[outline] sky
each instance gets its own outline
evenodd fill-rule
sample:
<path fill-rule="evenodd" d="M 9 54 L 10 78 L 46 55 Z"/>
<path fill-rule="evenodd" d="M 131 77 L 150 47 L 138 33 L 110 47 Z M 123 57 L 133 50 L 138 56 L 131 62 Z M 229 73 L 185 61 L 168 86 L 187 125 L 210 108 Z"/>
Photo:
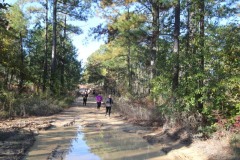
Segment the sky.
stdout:
<path fill-rule="evenodd" d="M 86 22 L 75 21 L 74 24 L 75 26 L 75 24 L 80 27 L 83 31 L 83 34 L 79 35 L 71 35 L 71 39 L 73 40 L 73 44 L 78 50 L 78 56 L 77 58 L 78 60 L 83 62 L 83 65 L 85 65 L 87 61 L 87 58 L 101 46 L 101 45 L 105 43 L 102 41 L 93 40 L 93 38 L 91 38 L 87 39 L 88 31 L 91 27 L 97 26 L 100 23 L 104 21 L 96 16 L 95 17 L 90 19 Z M 4 0 L 4 2 L 7 3 L 12 4 L 16 2 L 18 0 Z M 1 3 L 3 0 L 0 0 Z"/>
<path fill-rule="evenodd" d="M 93 38 L 91 37 L 88 38 L 88 31 L 91 27 L 95 27 L 96 26 L 100 23 L 104 21 L 97 17 L 95 17 L 90 19 L 86 22 L 76 22 L 78 26 L 82 29 L 83 29 L 83 34 L 79 35 L 74 35 L 72 38 L 74 46 L 78 49 L 78 60 L 82 60 L 84 64 L 86 62 L 88 57 L 95 51 L 100 48 L 101 45 L 105 43 L 103 41 L 93 40 Z"/>

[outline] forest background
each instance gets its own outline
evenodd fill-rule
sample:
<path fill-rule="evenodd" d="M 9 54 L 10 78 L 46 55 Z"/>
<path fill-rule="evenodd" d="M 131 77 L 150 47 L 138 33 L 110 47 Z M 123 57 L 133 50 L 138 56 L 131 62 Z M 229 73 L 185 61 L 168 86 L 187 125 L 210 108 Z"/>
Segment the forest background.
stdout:
<path fill-rule="evenodd" d="M 87 0 L 83 1 L 75 0 L 44 0 L 40 1 L 28 0 L 20 0 L 11 6 L 3 1 L 0 6 L 0 31 L 1 37 L 0 46 L 0 118 L 6 118 L 15 116 L 38 115 L 48 115 L 62 110 L 66 104 L 71 103 L 75 97 L 71 91 L 75 90 L 78 84 L 82 82 L 95 84 L 102 87 L 105 92 L 115 94 L 118 98 L 119 104 L 124 104 L 119 109 L 127 114 L 144 121 L 155 121 L 161 125 L 172 126 L 179 125 L 189 127 L 207 137 L 213 132 L 220 128 L 234 132 L 239 132 L 240 122 L 240 85 L 239 66 L 240 54 L 239 41 L 240 37 L 239 26 L 239 2 L 235 0 L 112 0 Z M 89 57 L 84 73 L 82 63 L 77 60 L 77 50 L 71 39 L 72 34 L 79 34 L 83 31 L 66 20 L 76 20 L 85 21 L 96 12 L 107 21 L 91 29 L 89 35 L 96 39 L 104 39 L 105 43 Z"/>

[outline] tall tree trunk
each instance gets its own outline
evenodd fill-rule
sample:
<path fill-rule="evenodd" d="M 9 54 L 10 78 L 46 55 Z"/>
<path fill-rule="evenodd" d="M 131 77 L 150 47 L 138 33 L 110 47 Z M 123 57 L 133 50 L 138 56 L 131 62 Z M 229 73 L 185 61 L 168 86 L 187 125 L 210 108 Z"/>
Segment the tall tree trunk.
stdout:
<path fill-rule="evenodd" d="M 51 67 L 51 81 L 50 88 L 53 93 L 55 93 L 55 89 L 54 87 L 56 79 L 56 62 L 57 64 L 56 55 L 56 49 L 57 41 L 56 43 L 57 39 L 56 33 L 57 19 L 57 0 L 54 0 L 53 3 L 53 37 L 52 52 Z"/>
<path fill-rule="evenodd" d="M 21 94 L 23 90 L 23 86 L 24 76 L 23 70 L 24 72 L 24 60 L 23 45 L 22 35 L 21 31 L 19 35 L 20 37 L 20 53 L 21 61 L 20 70 L 20 74 L 19 89 L 19 94 Z"/>
<path fill-rule="evenodd" d="M 172 88 L 173 93 L 178 87 L 179 81 L 178 83 L 179 75 L 179 42 L 180 26 L 180 0 L 178 0 L 178 3 L 175 8 L 175 21 L 174 28 L 175 26 L 174 31 L 174 50 L 173 50 L 175 54 L 174 55 L 174 66 L 173 71 Z"/>
<path fill-rule="evenodd" d="M 200 63 L 199 65 L 201 74 L 202 74 L 201 78 L 199 80 L 199 87 L 201 90 L 204 84 L 203 84 L 204 64 L 204 21 L 205 5 L 204 0 L 199 0 L 200 17 L 199 25 L 200 29 Z M 201 92 L 198 96 L 198 108 L 199 108 L 201 112 L 203 109 L 203 102 L 199 100 L 200 99 L 202 98 L 202 94 Z"/>
<path fill-rule="evenodd" d="M 11 71 L 10 78 L 8 84 L 8 89 L 11 89 L 12 91 L 12 84 L 11 84 L 13 79 L 14 73 L 12 69 Z"/>
<path fill-rule="evenodd" d="M 152 37 L 150 49 L 151 53 L 151 79 L 155 77 L 156 75 L 156 58 L 157 50 L 156 52 L 157 47 L 157 43 L 159 36 L 160 32 L 159 31 L 159 11 L 160 13 L 159 3 L 157 2 L 153 2 L 152 5 L 152 18 L 153 16 L 152 23 L 152 29 L 153 29 L 152 33 Z"/>
<path fill-rule="evenodd" d="M 131 45 L 130 41 L 131 43 L 130 36 L 130 28 L 128 31 L 129 36 L 127 38 L 128 42 L 127 46 L 128 50 L 127 57 L 127 61 L 128 75 L 128 88 L 131 94 L 132 92 L 132 78 L 131 63 Z M 129 16 L 129 7 L 128 10 L 128 14 L 126 20 L 128 21 L 130 17 Z"/>
<path fill-rule="evenodd" d="M 127 60 L 128 74 L 128 87 L 131 94 L 132 92 L 132 79 L 131 64 L 131 57 L 130 59 L 131 53 L 131 49 L 130 51 L 131 47 L 130 41 L 129 39 L 128 48 Z"/>
<path fill-rule="evenodd" d="M 186 54 L 186 59 L 188 63 L 186 64 L 185 73 L 186 84 L 190 83 L 192 82 L 188 82 L 188 80 L 189 76 L 193 76 L 197 74 L 196 71 L 196 67 L 198 67 L 196 60 L 196 49 L 197 51 L 196 42 L 196 38 L 198 37 L 196 34 L 197 30 L 196 19 L 196 9 L 197 7 L 193 0 L 188 0 L 188 10 L 187 8 L 188 13 L 187 22 L 187 35 Z M 186 91 L 185 89 L 186 94 L 193 92 L 197 88 L 193 87 L 188 87 L 188 85 L 186 85 Z"/>
<path fill-rule="evenodd" d="M 46 6 L 45 21 L 46 21 L 45 24 L 45 51 L 44 66 L 43 81 L 43 92 L 47 91 L 46 90 L 46 85 L 47 79 L 48 75 L 47 77 L 48 63 L 48 0 L 46 0 Z"/>
<path fill-rule="evenodd" d="M 6 86 L 6 88 L 10 88 L 9 82 L 8 83 L 9 79 L 9 75 L 10 69 L 8 66 L 6 69 L 5 67 L 4 74 L 4 89 Z M 9 86 L 9 87 L 8 87 L 8 86 Z"/>
<path fill-rule="evenodd" d="M 189 63 L 190 46 L 190 18 L 191 10 L 190 8 L 191 4 L 190 6 L 191 1 L 189 0 L 187 2 L 187 27 L 186 42 L 185 56 L 185 60 L 186 58 Z M 184 70 L 185 74 L 184 76 L 186 85 L 187 83 L 188 84 L 189 69 L 189 65 L 185 65 Z M 185 94 L 187 95 L 189 91 L 188 90 L 188 85 L 187 85 L 185 87 Z"/>
<path fill-rule="evenodd" d="M 64 33 L 62 45 L 63 47 L 63 51 L 61 59 L 61 87 L 63 92 L 65 85 L 64 75 L 65 69 L 65 60 L 66 48 L 65 44 L 66 40 L 66 33 L 67 19 L 67 15 L 65 15 L 64 24 Z"/>

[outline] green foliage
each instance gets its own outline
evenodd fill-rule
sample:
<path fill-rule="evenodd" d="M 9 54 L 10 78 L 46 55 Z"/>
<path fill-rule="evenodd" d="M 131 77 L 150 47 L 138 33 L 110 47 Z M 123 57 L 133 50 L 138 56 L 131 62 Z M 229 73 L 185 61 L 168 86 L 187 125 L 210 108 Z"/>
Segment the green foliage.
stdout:
<path fill-rule="evenodd" d="M 18 35 L 20 32 L 24 35 L 26 35 L 27 31 L 26 29 L 27 25 L 27 21 L 23 14 L 22 10 L 21 10 L 19 5 L 16 4 L 12 6 L 8 14 L 7 13 L 7 17 L 9 20 L 9 24 L 12 28 L 15 33 L 16 31 Z"/>
<path fill-rule="evenodd" d="M 165 98 L 169 97 L 171 93 L 171 84 L 169 82 L 169 78 L 168 78 L 164 76 L 159 76 L 155 78 L 152 82 L 152 87 L 153 85 L 152 91 L 153 92 L 151 92 L 153 96 L 158 96 L 160 92 L 161 93 L 162 93 L 161 95 Z"/>
<path fill-rule="evenodd" d="M 217 130 L 217 126 L 215 125 L 210 125 L 212 126 L 208 126 L 202 127 L 201 125 L 198 129 L 198 133 L 199 132 L 203 135 L 200 137 L 205 138 L 210 138 L 215 131 Z"/>
<path fill-rule="evenodd" d="M 181 1 L 181 19 L 179 41 L 179 60 L 174 53 L 174 30 L 176 26 L 172 26 L 174 19 L 174 8 L 177 1 L 160 0 L 155 3 L 151 1 L 130 0 L 126 1 L 107 0 L 101 2 L 103 11 L 100 15 L 107 18 L 107 24 L 101 31 L 108 34 L 107 43 L 89 57 L 84 76 L 84 81 L 102 85 L 106 91 L 114 91 L 120 95 L 125 95 L 129 97 L 150 99 L 154 105 L 158 107 L 159 116 L 163 116 L 167 119 L 174 120 L 195 126 L 192 122 L 202 126 L 209 125 L 199 129 L 207 138 L 214 131 L 219 120 L 225 120 L 223 127 L 229 129 L 235 122 L 235 117 L 240 114 L 240 70 L 239 43 L 240 35 L 237 14 L 237 1 L 233 0 L 226 3 L 220 0 L 198 1 L 193 0 L 187 1 Z M 21 10 L 27 3 L 15 5 L 8 11 L 0 11 L 0 19 L 8 19 L 9 25 L 0 26 L 0 81 L 1 87 L 0 104 L 2 116 L 29 114 L 40 115 L 51 114 L 58 111 L 72 101 L 72 98 L 58 98 L 76 87 L 82 77 L 82 64 L 76 59 L 77 51 L 70 38 L 72 33 L 81 34 L 81 29 L 65 23 L 64 18 L 84 20 L 92 14 L 85 11 L 91 8 L 90 1 L 64 1 L 64 3 L 58 3 L 58 22 L 56 30 L 57 34 L 56 44 L 57 48 L 56 65 L 53 84 L 55 100 L 45 97 L 25 97 L 17 96 L 18 83 L 23 79 L 26 95 L 40 94 L 45 79 L 47 91 L 50 87 L 51 50 L 53 33 L 51 24 L 46 32 L 43 23 L 45 15 L 39 11 L 44 11 L 46 7 L 40 8 L 29 7 L 29 11 L 36 15 L 36 20 L 32 23 Z M 177 73 L 175 65 L 179 65 L 178 88 L 173 90 L 173 73 Z M 20 45 L 20 32 L 23 36 L 22 49 Z M 31 26 L 27 31 L 27 24 L 35 24 Z M 48 68 L 45 73 L 44 62 Z M 155 15 L 156 21 L 152 20 Z M 43 73 L 47 78 L 43 78 Z M 160 30 L 160 36 L 157 35 Z"/>
<path fill-rule="evenodd" d="M 14 112 L 14 104 L 16 101 L 15 94 L 12 92 L 7 91 L 2 89 L 0 92 L 0 108 L 1 116 L 0 118 L 5 118 L 9 116 L 12 116 Z"/>
<path fill-rule="evenodd" d="M 82 65 L 77 59 L 77 50 L 73 45 L 72 41 L 70 38 L 72 33 L 80 34 L 82 29 L 64 23 L 64 16 L 59 13 L 57 29 L 58 36 L 57 41 L 57 49 L 58 54 L 57 59 L 56 73 L 55 76 L 56 80 L 53 85 L 56 92 L 53 97 L 52 93 L 49 93 L 50 83 L 51 68 L 52 35 L 51 16 L 48 17 L 47 23 L 43 23 L 45 20 L 45 4 L 36 2 L 34 4 L 38 3 L 37 7 L 29 3 L 29 1 L 22 1 L 11 6 L 8 10 L 0 10 L 0 19 L 8 20 L 5 26 L 0 25 L 0 33 L 1 37 L 0 42 L 0 112 L 2 118 L 7 118 L 11 116 L 42 115 L 49 115 L 60 111 L 70 103 L 72 102 L 73 97 L 57 99 L 61 96 L 65 95 L 75 89 L 81 79 Z M 79 1 L 75 3 L 69 2 L 67 1 L 68 5 L 63 5 L 59 2 L 59 10 L 63 11 L 73 19 L 84 20 L 90 15 L 87 11 L 91 6 L 89 1 Z M 45 93 L 42 93 L 42 89 L 45 84 Z M 48 30 L 45 30 L 46 24 L 48 25 Z M 41 95 L 40 97 L 35 95 Z"/>
<path fill-rule="evenodd" d="M 240 38 L 240 36 L 235 25 L 231 24 L 232 25 L 210 28 L 209 32 L 214 35 L 212 39 L 208 39 L 208 42 L 212 45 L 209 48 L 209 53 L 207 57 L 208 62 L 206 67 L 209 73 L 208 75 L 207 94 L 207 102 L 208 106 L 205 110 L 205 112 L 209 117 L 213 110 L 217 111 L 222 114 L 225 118 L 230 119 L 234 117 L 239 114 L 239 107 L 240 99 L 239 95 L 240 89 L 240 80 L 238 75 L 239 73 L 239 65 L 238 61 L 239 57 L 236 53 L 236 51 L 239 51 L 239 47 L 237 47 L 238 42 L 237 37 Z"/>
<path fill-rule="evenodd" d="M 25 110 L 25 113 L 23 113 L 30 116 L 34 115 L 35 116 L 44 116 L 51 115 L 58 112 L 62 111 L 62 109 L 61 107 L 56 105 L 51 102 L 51 99 L 47 99 L 43 100 L 39 97 L 37 96 L 33 96 L 31 97 L 20 99 L 19 98 L 17 104 L 16 102 L 16 107 L 18 107 L 19 114 L 23 114 L 22 111 L 23 110 Z"/>
<path fill-rule="evenodd" d="M 74 99 L 74 97 L 69 95 L 70 96 L 59 96 L 61 97 L 56 96 L 52 97 L 47 94 L 39 96 L 40 95 L 30 95 L 32 96 L 26 95 L 22 95 L 18 96 L 16 100 L 13 105 L 14 111 L 16 116 L 45 116 L 55 114 L 60 112 L 65 108 L 66 108 L 73 103 Z"/>
<path fill-rule="evenodd" d="M 9 113 L 6 111 L 0 111 L 0 119 L 6 119 L 10 117 Z"/>
<path fill-rule="evenodd" d="M 62 96 L 58 97 L 56 101 L 55 100 L 54 104 L 62 108 L 66 108 L 70 106 L 68 105 L 71 105 L 74 101 L 75 97 L 71 96 L 69 96 L 65 97 L 67 96 L 61 97 Z"/>
<path fill-rule="evenodd" d="M 128 97 L 150 97 L 160 112 L 159 116 L 164 115 L 166 119 L 174 120 L 183 124 L 196 127 L 201 126 L 206 126 L 199 129 L 208 138 L 217 128 L 222 119 L 224 122 L 223 128 L 228 129 L 234 124 L 233 120 L 239 113 L 240 100 L 239 57 L 240 50 L 239 45 L 240 34 L 238 23 L 239 19 L 236 15 L 237 8 L 237 4 L 235 0 L 226 3 L 222 1 L 196 1 L 181 1 L 181 23 L 179 27 L 182 32 L 178 38 L 180 44 L 178 62 L 175 56 L 173 46 L 175 44 L 173 35 L 175 26 L 172 26 L 175 16 L 173 10 L 177 1 L 159 1 L 159 3 L 153 3 L 150 1 L 138 1 L 137 5 L 133 0 L 130 4 L 120 1 L 104 1 L 104 11 L 103 15 L 107 17 L 108 23 L 105 28 L 109 34 L 108 37 L 108 43 L 103 46 L 90 57 L 88 61 L 88 66 L 85 73 L 90 82 L 95 82 L 107 87 L 111 87 Z M 173 91 L 172 87 L 173 83 L 173 75 L 176 64 L 180 65 L 177 89 Z M 152 22 L 153 16 L 157 11 L 157 4 L 160 5 L 159 16 L 160 22 Z M 155 30 L 153 23 L 158 23 L 161 36 L 154 40 Z M 156 76 L 151 74 L 155 66 L 156 68 Z M 153 58 L 156 58 L 155 64 L 151 64 Z M 152 53 L 154 49 L 156 52 L 156 57 Z M 200 12 L 204 9 L 204 13 Z M 221 118 L 217 117 L 219 114 Z"/>

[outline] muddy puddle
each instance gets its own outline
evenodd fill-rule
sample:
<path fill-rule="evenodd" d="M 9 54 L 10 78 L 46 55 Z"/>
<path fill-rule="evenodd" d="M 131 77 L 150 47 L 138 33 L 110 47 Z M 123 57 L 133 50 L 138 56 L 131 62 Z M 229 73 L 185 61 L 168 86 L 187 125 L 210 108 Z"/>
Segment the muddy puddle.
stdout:
<path fill-rule="evenodd" d="M 75 140 L 78 134 L 78 129 L 74 126 L 70 126 L 72 127 L 61 127 L 53 128 L 43 132 L 37 136 L 36 135 L 36 140 L 33 146 L 27 154 L 27 156 L 23 159 L 26 160 L 37 160 L 56 159 L 62 159 L 61 157 L 67 152 L 68 152 L 72 142 L 73 141 Z"/>
<path fill-rule="evenodd" d="M 121 128 L 117 129 L 113 129 L 109 128 L 101 129 L 93 127 L 89 127 L 83 128 L 75 124 L 74 126 L 62 127 L 57 128 L 53 128 L 40 134 L 37 138 L 35 143 L 25 158 L 25 160 L 34 160 L 38 159 L 41 160 L 45 159 L 58 160 L 62 159 L 63 160 L 112 160 L 116 159 L 127 160 L 138 160 L 149 159 L 163 155 L 164 153 L 160 151 L 160 146 L 155 146 L 149 144 L 136 133 L 128 133 Z"/>

